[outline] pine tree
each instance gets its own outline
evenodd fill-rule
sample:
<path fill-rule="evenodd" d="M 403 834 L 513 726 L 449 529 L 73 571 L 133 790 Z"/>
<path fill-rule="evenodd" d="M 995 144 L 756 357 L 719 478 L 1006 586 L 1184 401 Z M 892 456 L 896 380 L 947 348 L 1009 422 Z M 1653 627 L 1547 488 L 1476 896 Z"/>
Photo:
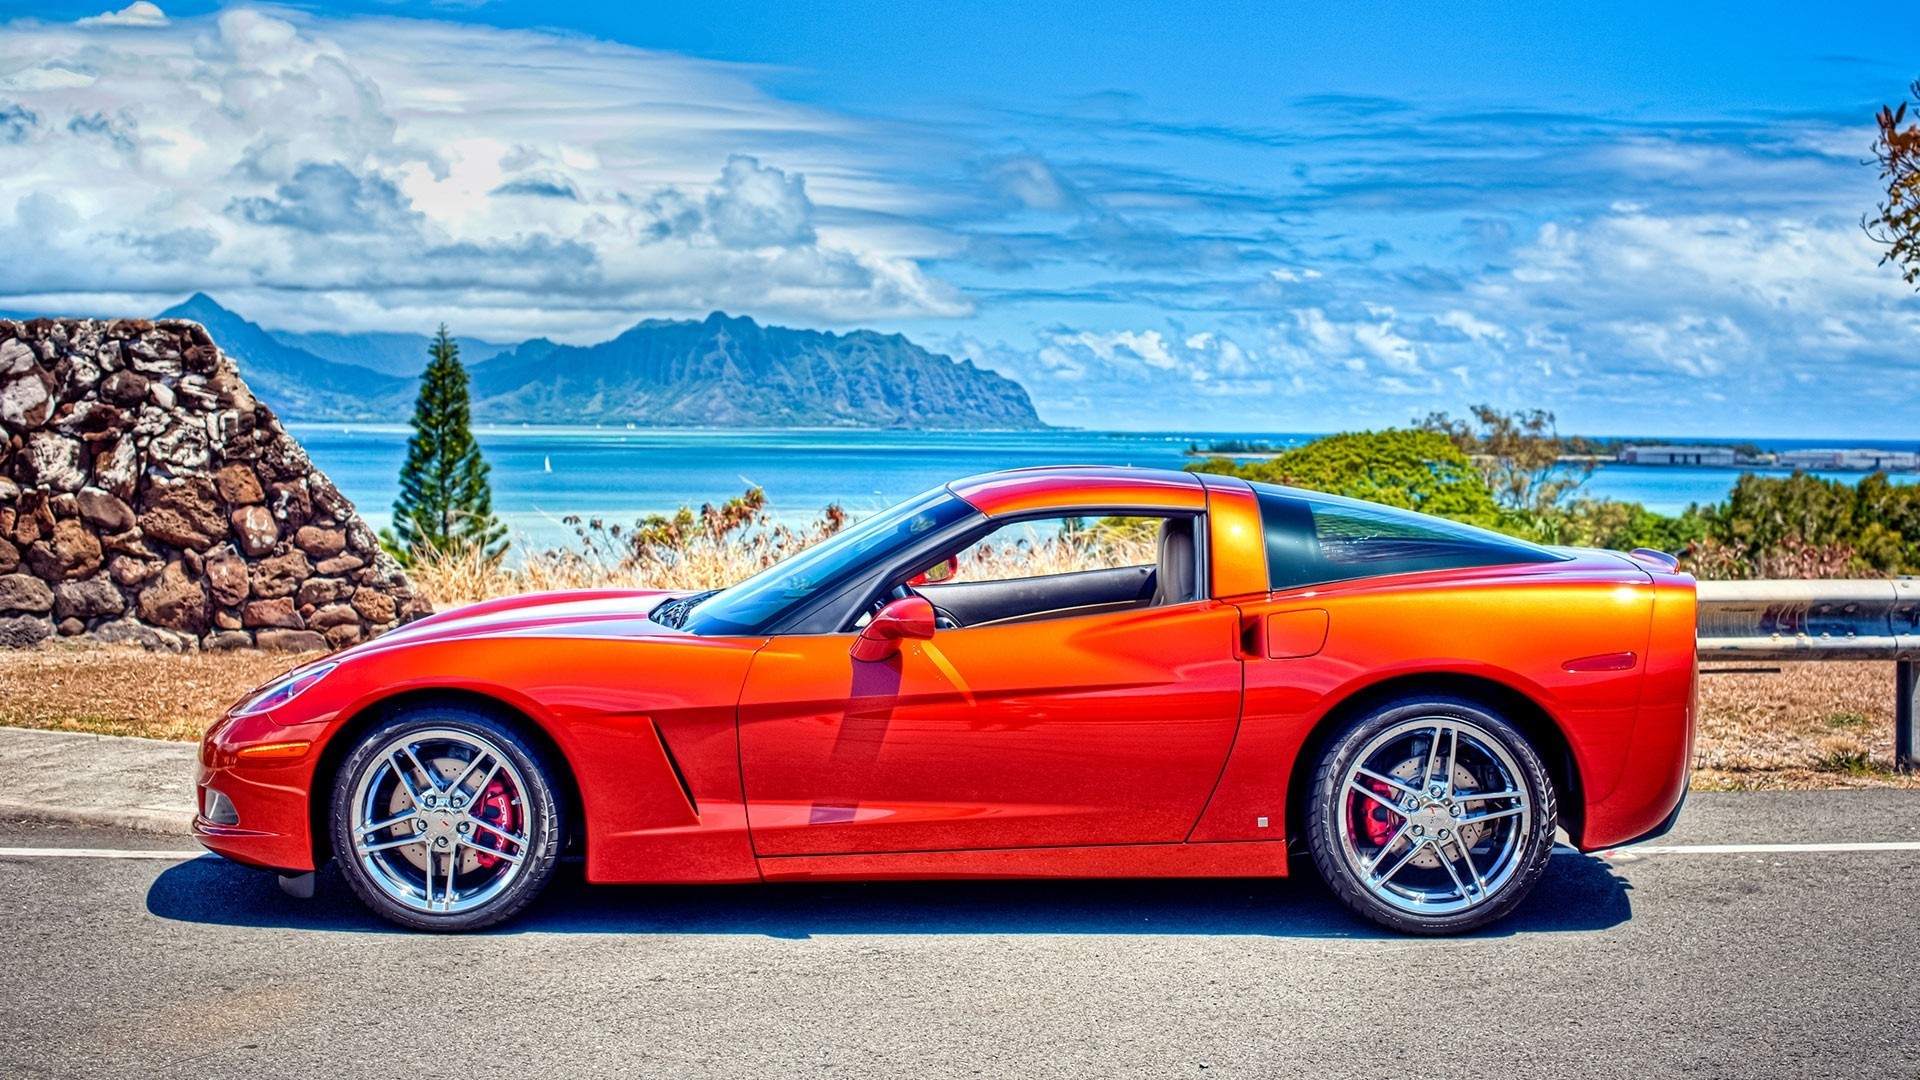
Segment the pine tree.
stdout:
<path fill-rule="evenodd" d="M 464 553 L 477 549 L 496 559 L 505 549 L 505 527 L 492 515 L 488 467 L 470 430 L 469 378 L 458 358 L 458 348 L 443 323 L 430 347 L 430 360 L 422 376 L 406 456 L 400 475 L 400 495 L 393 508 L 393 527 L 382 536 L 385 546 L 405 564 L 423 552 Z"/>

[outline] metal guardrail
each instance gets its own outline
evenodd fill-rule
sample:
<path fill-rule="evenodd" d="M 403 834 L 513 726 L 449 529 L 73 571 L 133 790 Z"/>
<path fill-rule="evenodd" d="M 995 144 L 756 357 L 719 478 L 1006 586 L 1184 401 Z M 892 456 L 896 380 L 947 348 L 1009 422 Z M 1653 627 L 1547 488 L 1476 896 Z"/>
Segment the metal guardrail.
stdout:
<path fill-rule="evenodd" d="M 1920 658 L 1920 579 L 1866 580 L 1802 580 L 1701 581 L 1698 585 L 1698 655 L 1701 662 L 1863 660 L 1896 661 L 1895 757 L 1897 766 L 1904 770 L 1920 768 L 1917 692 L 1915 661 Z"/>

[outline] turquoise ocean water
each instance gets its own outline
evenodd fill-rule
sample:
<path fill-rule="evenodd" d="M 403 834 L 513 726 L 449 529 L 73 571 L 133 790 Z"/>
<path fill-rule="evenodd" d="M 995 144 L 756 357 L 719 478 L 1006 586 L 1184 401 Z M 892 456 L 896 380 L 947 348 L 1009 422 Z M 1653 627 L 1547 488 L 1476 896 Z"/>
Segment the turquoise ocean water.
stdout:
<path fill-rule="evenodd" d="M 562 517 L 576 515 L 623 523 L 648 513 L 725 499 L 753 485 L 766 489 L 771 510 L 782 520 L 805 520 L 833 501 L 861 514 L 962 475 L 1019 466 L 1082 463 L 1181 468 L 1188 445 L 1235 437 L 1291 446 L 1314 437 L 1303 434 L 1144 433 L 1055 430 L 1032 432 L 968 432 L 636 429 L 535 426 L 484 426 L 475 431 L 492 471 L 495 509 L 523 545 L 552 546 L 573 539 Z M 315 461 L 377 528 L 386 526 L 409 430 L 403 425 L 351 426 L 292 423 L 289 428 Z M 1673 513 L 1692 503 L 1722 500 L 1739 474 L 1736 469 L 1612 466 L 1597 469 L 1585 489 L 1596 496 L 1640 502 L 1654 510 Z M 1834 446 L 1835 440 L 1753 440 L 1774 450 Z M 1916 444 L 1847 440 L 1844 445 L 1913 450 Z M 1860 474 L 1830 474 L 1852 481 Z"/>

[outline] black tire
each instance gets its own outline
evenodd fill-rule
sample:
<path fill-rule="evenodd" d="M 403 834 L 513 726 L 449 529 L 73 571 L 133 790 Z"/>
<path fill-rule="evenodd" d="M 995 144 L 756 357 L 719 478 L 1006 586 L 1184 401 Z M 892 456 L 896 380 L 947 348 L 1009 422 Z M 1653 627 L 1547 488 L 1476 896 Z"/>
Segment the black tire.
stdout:
<path fill-rule="evenodd" d="M 1307 818 L 1307 845 L 1317 869 L 1334 895 L 1357 915 L 1398 932 L 1421 935 L 1459 934 L 1485 926 L 1511 913 L 1533 889 L 1549 864 L 1557 823 L 1556 795 L 1539 754 L 1523 733 L 1484 704 L 1458 698 L 1425 695 L 1388 701 L 1354 720 L 1325 747 L 1312 779 Z M 1473 800 L 1474 784 L 1462 785 L 1458 803 L 1451 778 L 1454 758 L 1431 774 L 1416 755 L 1406 767 L 1422 774 L 1417 809 L 1386 811 L 1380 800 L 1353 792 L 1347 784 L 1360 755 L 1378 740 L 1390 739 L 1371 752 L 1375 765 L 1419 744 L 1417 733 L 1395 735 L 1431 721 L 1435 726 L 1434 742 L 1466 736 L 1470 752 L 1487 760 L 1480 772 L 1513 772 L 1511 791 L 1523 791 L 1526 799 Z M 1501 838 L 1498 883 L 1472 890 L 1480 872 L 1458 840 L 1438 841 L 1434 837 L 1472 833 L 1467 849 L 1479 846 L 1482 838 L 1503 833 L 1502 825 L 1472 816 L 1495 810 L 1512 816 Z M 1446 883 L 1428 892 L 1389 881 L 1370 887 L 1355 861 L 1375 856 L 1374 866 L 1394 862 L 1432 880 L 1436 869 L 1447 871 Z M 1416 796 L 1404 788 L 1368 779 L 1365 784 L 1402 801 Z M 1383 842 L 1371 832 L 1372 851 L 1354 834 L 1376 828 L 1395 834 Z M 1448 777 L 1444 805 L 1430 784 Z M 1399 862 L 1402 858 L 1431 858 L 1433 867 Z M 1365 809 L 1378 826 L 1354 818 L 1355 808 Z M 1421 896 L 1443 897 L 1442 889 L 1451 889 L 1456 898 L 1422 902 Z M 1477 743 L 1496 743 L 1506 760 Z M 1447 833 L 1420 823 L 1452 827 Z M 1454 904 L 1469 905 L 1460 910 L 1442 910 Z M 1343 800 L 1347 817 L 1343 834 Z"/>
<path fill-rule="evenodd" d="M 410 929 L 434 932 L 468 932 L 494 926 L 519 914 L 547 887 L 558 864 L 566 832 L 565 807 L 546 756 L 508 721 L 463 702 L 430 702 L 411 705 L 359 735 L 335 775 L 330 806 L 330 836 L 342 876 L 365 906 L 385 919 Z M 389 759 L 381 751 L 401 739 L 430 732 L 457 733 L 493 749 L 476 755 L 476 772 L 486 765 L 493 750 L 509 764 L 523 790 L 514 802 L 514 823 L 525 840 L 517 845 L 470 826 L 481 811 L 471 811 L 448 855 L 435 856 L 422 841 L 416 855 L 424 855 L 428 866 L 459 865 L 465 837 L 479 837 L 503 850 L 518 850 L 521 862 L 491 857 L 491 866 L 511 874 L 498 891 L 464 910 L 425 911 L 388 894 L 397 876 L 386 871 L 399 861 L 388 853 L 371 869 L 357 851 L 353 835 L 356 793 L 371 772 L 376 778 Z M 414 802 L 414 814 L 436 818 L 435 825 L 450 825 L 464 816 L 445 809 L 430 815 Z M 486 780 L 473 793 L 461 788 L 462 802 L 479 807 Z M 427 876 L 426 901 L 431 908 L 434 885 L 430 871 Z M 452 790 L 444 792 L 422 792 L 443 800 Z M 389 768 L 390 784 L 403 782 Z"/>

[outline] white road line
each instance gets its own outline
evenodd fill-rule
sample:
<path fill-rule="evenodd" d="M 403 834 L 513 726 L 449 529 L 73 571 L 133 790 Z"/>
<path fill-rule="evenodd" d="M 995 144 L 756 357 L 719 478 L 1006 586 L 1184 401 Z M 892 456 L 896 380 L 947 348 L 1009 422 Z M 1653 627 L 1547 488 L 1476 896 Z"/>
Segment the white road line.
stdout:
<path fill-rule="evenodd" d="M 6 847 L 0 849 L 0 858 L 82 858 L 136 860 L 161 860 L 182 861 L 213 856 L 208 851 L 179 851 L 82 848 L 28 848 Z"/>
<path fill-rule="evenodd" d="M 1674 845 L 1645 845 L 1603 850 L 1594 854 L 1608 858 L 1654 855 L 1677 855 L 1698 854 L 1713 855 L 1746 854 L 1856 852 L 1920 851 L 1920 841 L 1887 841 L 1880 842 L 1778 843 Z"/>
<path fill-rule="evenodd" d="M 1920 851 L 1920 841 L 1885 841 L 1877 842 L 1785 843 L 1667 845 L 1647 845 L 1601 850 L 1592 854 L 1605 858 L 1628 858 L 1653 855 L 1703 855 Z M 133 849 L 0 847 L 0 858 L 84 858 L 118 860 L 155 860 L 178 861 L 216 857 L 206 851 L 148 850 Z M 1555 844 L 1554 854 L 1580 854 L 1575 848 L 1562 844 Z"/>

